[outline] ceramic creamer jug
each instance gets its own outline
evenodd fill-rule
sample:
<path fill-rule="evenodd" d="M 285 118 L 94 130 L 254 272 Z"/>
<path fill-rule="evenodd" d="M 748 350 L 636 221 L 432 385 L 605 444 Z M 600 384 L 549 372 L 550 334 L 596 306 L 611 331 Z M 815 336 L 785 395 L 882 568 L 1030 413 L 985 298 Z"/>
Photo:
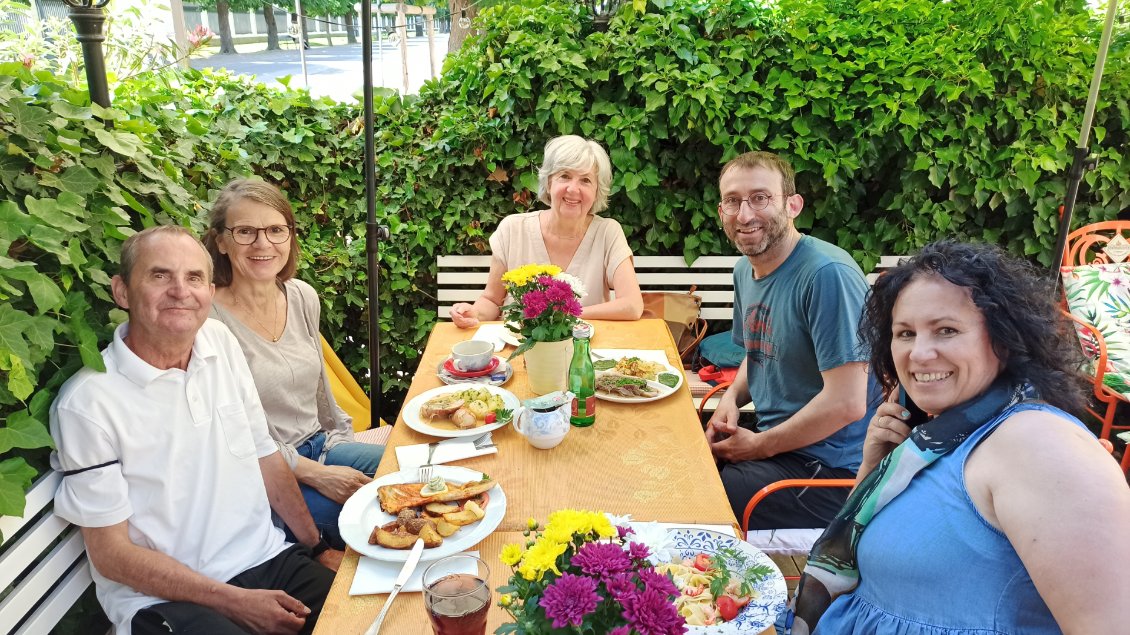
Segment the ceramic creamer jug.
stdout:
<path fill-rule="evenodd" d="M 525 437 L 530 444 L 539 449 L 550 449 L 561 443 L 570 428 L 570 417 L 573 394 L 566 391 L 558 391 L 526 400 L 521 407 L 517 408 L 513 416 L 512 425 L 517 432 Z"/>

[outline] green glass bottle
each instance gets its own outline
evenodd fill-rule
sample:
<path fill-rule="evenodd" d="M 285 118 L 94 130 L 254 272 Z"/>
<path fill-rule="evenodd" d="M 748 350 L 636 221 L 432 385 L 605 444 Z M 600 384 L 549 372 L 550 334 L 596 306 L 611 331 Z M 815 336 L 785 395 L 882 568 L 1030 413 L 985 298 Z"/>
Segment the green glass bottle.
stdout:
<path fill-rule="evenodd" d="M 590 325 L 583 322 L 573 326 L 574 350 L 568 373 L 567 389 L 574 395 L 572 405 L 570 421 L 574 427 L 587 427 L 594 424 L 597 401 L 595 395 L 595 372 L 590 353 L 590 341 L 592 330 Z"/>

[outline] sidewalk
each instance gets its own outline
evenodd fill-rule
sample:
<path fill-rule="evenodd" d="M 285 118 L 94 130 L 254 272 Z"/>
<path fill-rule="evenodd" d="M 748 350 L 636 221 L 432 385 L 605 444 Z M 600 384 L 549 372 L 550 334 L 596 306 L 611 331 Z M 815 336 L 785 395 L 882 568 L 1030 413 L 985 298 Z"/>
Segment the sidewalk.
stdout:
<path fill-rule="evenodd" d="M 299 51 L 293 48 L 276 51 L 220 55 L 190 61 L 193 68 L 224 68 L 238 74 L 254 75 L 260 83 L 274 85 L 278 78 L 291 75 L 290 86 L 294 88 L 308 86 L 313 96 L 328 96 L 339 101 L 352 101 L 354 93 L 360 93 L 364 84 L 361 44 L 329 46 L 316 46 L 305 51 L 308 84 L 304 83 Z M 400 47 L 383 42 L 381 47 L 374 39 L 372 52 L 373 66 L 373 86 L 382 86 L 402 91 L 402 71 Z M 431 66 L 427 38 L 408 37 L 409 93 L 416 93 L 425 81 L 431 77 Z M 447 51 L 447 34 L 437 33 L 434 38 L 437 76 L 442 68 L 443 59 Z"/>

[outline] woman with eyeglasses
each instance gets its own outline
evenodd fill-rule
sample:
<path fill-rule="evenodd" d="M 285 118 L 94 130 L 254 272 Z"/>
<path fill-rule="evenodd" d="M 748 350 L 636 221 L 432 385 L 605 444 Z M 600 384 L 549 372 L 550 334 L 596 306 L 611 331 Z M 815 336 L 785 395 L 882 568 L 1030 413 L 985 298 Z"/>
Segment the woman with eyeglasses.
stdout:
<path fill-rule="evenodd" d="M 539 171 L 539 200 L 548 205 L 549 209 L 511 215 L 504 218 L 490 240 L 492 259 L 486 287 L 474 304 L 458 303 L 451 308 L 450 317 L 459 328 L 474 328 L 479 322 L 499 319 L 501 306 L 508 300 L 501 277 L 508 270 L 528 264 L 553 264 L 582 281 L 588 293 L 580 299 L 585 319 L 636 320 L 643 314 L 643 301 L 626 237 L 618 221 L 597 215 L 607 207 L 611 181 L 611 166 L 608 156 L 598 143 L 572 134 L 552 139 L 545 147 L 543 163 Z"/>
<path fill-rule="evenodd" d="M 295 474 L 314 520 L 328 543 L 336 549 L 345 548 L 336 522 L 343 503 L 361 486 L 369 482 L 383 456 L 384 446 L 353 442 L 352 420 L 334 401 L 322 356 L 319 331 L 320 303 L 313 287 L 295 277 L 298 253 L 293 209 L 283 193 L 272 184 L 243 178 L 227 184 L 213 205 L 204 242 L 214 261 L 216 288 L 211 316 L 226 324 L 241 344 L 254 378 L 272 437 Z"/>

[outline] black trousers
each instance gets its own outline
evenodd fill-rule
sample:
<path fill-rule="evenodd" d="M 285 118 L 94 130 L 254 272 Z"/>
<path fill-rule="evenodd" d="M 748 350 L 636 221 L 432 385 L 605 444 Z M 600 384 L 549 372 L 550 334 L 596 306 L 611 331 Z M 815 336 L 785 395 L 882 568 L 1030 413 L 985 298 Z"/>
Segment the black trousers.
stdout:
<path fill-rule="evenodd" d="M 826 479 L 855 478 L 855 473 L 846 469 L 830 468 L 808 457 L 795 453 L 784 453 L 767 459 L 724 464 L 720 469 L 720 475 L 733 510 L 740 523 L 747 504 L 756 492 L 767 485 L 783 479 Z M 850 490 L 846 488 L 789 488 L 769 495 L 754 510 L 749 522 L 749 529 L 824 528 L 829 524 L 844 503 Z"/>
<path fill-rule="evenodd" d="M 301 633 L 312 633 L 334 578 L 333 572 L 311 558 L 309 548 L 301 545 L 292 545 L 275 557 L 232 578 L 227 583 L 241 588 L 281 590 L 300 601 L 311 610 Z M 132 621 L 132 632 L 136 635 L 245 635 L 246 631 L 225 616 L 210 608 L 189 602 L 165 602 L 148 607 L 136 613 Z"/>

